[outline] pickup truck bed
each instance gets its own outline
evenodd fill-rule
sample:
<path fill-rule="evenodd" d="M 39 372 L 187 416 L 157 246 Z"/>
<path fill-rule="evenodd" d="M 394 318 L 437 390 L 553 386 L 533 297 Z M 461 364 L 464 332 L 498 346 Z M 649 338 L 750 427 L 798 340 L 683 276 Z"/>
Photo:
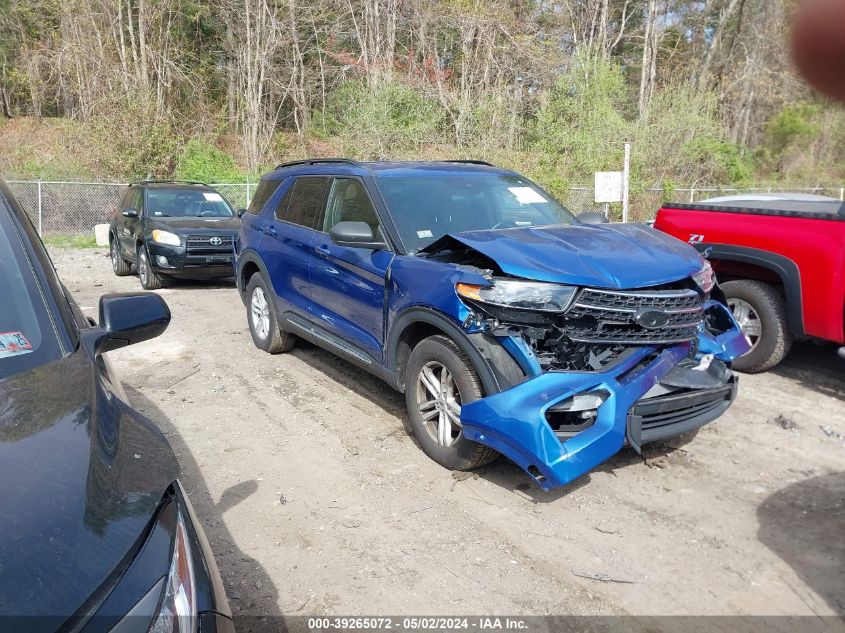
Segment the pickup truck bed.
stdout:
<path fill-rule="evenodd" d="M 761 371 L 774 366 L 784 357 L 794 336 L 808 336 L 843 344 L 845 340 L 845 204 L 835 200 L 814 201 L 800 200 L 738 200 L 715 203 L 687 204 L 666 203 L 658 212 L 654 227 L 693 245 L 709 258 L 738 321 L 746 320 L 745 330 L 754 348 L 734 364 L 736 368 L 747 371 Z"/>

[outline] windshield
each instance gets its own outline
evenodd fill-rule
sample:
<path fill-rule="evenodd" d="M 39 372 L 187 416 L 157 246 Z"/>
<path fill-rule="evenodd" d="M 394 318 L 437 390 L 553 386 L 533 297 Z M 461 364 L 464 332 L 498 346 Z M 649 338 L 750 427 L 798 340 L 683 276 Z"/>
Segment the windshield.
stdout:
<path fill-rule="evenodd" d="M 49 311 L 22 245 L 0 194 L 0 299 L 0 376 L 0 380 L 58 359 L 62 354 L 59 339 Z"/>
<path fill-rule="evenodd" d="M 465 172 L 401 176 L 383 175 L 376 180 L 404 244 L 410 252 L 416 252 L 448 233 L 477 230 L 513 228 L 569 223 L 574 219 L 573 215 L 533 183 L 517 175 L 509 175 Z"/>
<path fill-rule="evenodd" d="M 150 217 L 234 217 L 234 212 L 232 208 L 220 194 L 214 191 L 193 189 L 156 189 L 147 189 L 144 213 Z"/>

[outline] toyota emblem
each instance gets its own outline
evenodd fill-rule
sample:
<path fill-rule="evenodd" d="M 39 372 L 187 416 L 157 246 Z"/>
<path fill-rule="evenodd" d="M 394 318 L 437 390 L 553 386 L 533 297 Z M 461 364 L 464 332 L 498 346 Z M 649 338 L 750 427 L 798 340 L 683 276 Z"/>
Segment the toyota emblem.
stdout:
<path fill-rule="evenodd" d="M 222 244 L 222 240 L 220 237 L 214 236 L 209 239 L 210 244 L 217 246 L 218 246 Z"/>

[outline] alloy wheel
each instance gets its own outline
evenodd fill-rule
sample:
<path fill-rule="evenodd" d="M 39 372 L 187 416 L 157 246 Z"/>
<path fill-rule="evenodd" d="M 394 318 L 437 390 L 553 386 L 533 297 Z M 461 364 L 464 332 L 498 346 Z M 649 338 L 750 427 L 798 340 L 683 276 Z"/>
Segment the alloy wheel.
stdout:
<path fill-rule="evenodd" d="M 110 244 L 110 253 L 113 270 L 116 274 L 118 272 L 119 256 L 116 245 L 113 239 Z"/>
<path fill-rule="evenodd" d="M 269 306 L 262 287 L 255 287 L 251 299 L 250 305 L 252 322 L 256 335 L 262 340 L 266 339 L 269 334 L 270 328 L 270 323 Z"/>
<path fill-rule="evenodd" d="M 438 361 L 429 361 L 422 368 L 417 377 L 416 394 L 416 404 L 424 425 L 429 434 L 439 445 L 448 447 L 455 443 L 461 434 L 462 426 L 460 419 L 461 411 L 461 396 L 453 375 L 446 366 Z"/>
<path fill-rule="evenodd" d="M 751 304 L 742 299 L 736 298 L 728 298 L 728 304 L 735 319 L 746 339 L 753 348 L 757 345 L 762 334 L 762 325 L 759 316 Z"/>
<path fill-rule="evenodd" d="M 148 284 L 149 271 L 147 258 L 146 253 L 142 250 L 140 250 L 138 259 L 139 263 L 138 268 L 139 276 L 141 280 L 143 286 L 147 286 Z"/>

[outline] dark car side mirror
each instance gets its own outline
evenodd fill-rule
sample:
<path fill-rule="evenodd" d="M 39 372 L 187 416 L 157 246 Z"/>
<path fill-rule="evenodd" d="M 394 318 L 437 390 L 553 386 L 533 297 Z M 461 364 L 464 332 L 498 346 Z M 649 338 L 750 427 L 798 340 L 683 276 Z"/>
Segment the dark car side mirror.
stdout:
<path fill-rule="evenodd" d="M 608 223 L 609 221 L 606 216 L 602 213 L 590 211 L 586 211 L 581 213 L 576 217 L 578 221 L 583 224 L 597 224 Z"/>
<path fill-rule="evenodd" d="M 157 337 L 165 331 L 171 319 L 171 313 L 163 298 L 153 293 L 143 292 L 139 293 L 119 293 L 103 295 L 99 302 L 99 325 L 81 332 L 82 343 L 92 356 Z"/>
<path fill-rule="evenodd" d="M 132 218 L 136 218 L 138 217 L 138 213 L 136 209 L 132 208 L 127 208 L 122 211 L 122 215 L 125 217 Z"/>
<path fill-rule="evenodd" d="M 343 221 L 336 224 L 330 231 L 330 236 L 333 242 L 340 246 L 378 250 L 386 248 L 387 244 L 376 239 L 371 228 L 367 223 L 358 221 Z"/>
<path fill-rule="evenodd" d="M 247 213 L 247 209 L 245 208 L 241 208 L 236 211 L 238 219 L 239 218 L 242 218 L 245 213 Z"/>

